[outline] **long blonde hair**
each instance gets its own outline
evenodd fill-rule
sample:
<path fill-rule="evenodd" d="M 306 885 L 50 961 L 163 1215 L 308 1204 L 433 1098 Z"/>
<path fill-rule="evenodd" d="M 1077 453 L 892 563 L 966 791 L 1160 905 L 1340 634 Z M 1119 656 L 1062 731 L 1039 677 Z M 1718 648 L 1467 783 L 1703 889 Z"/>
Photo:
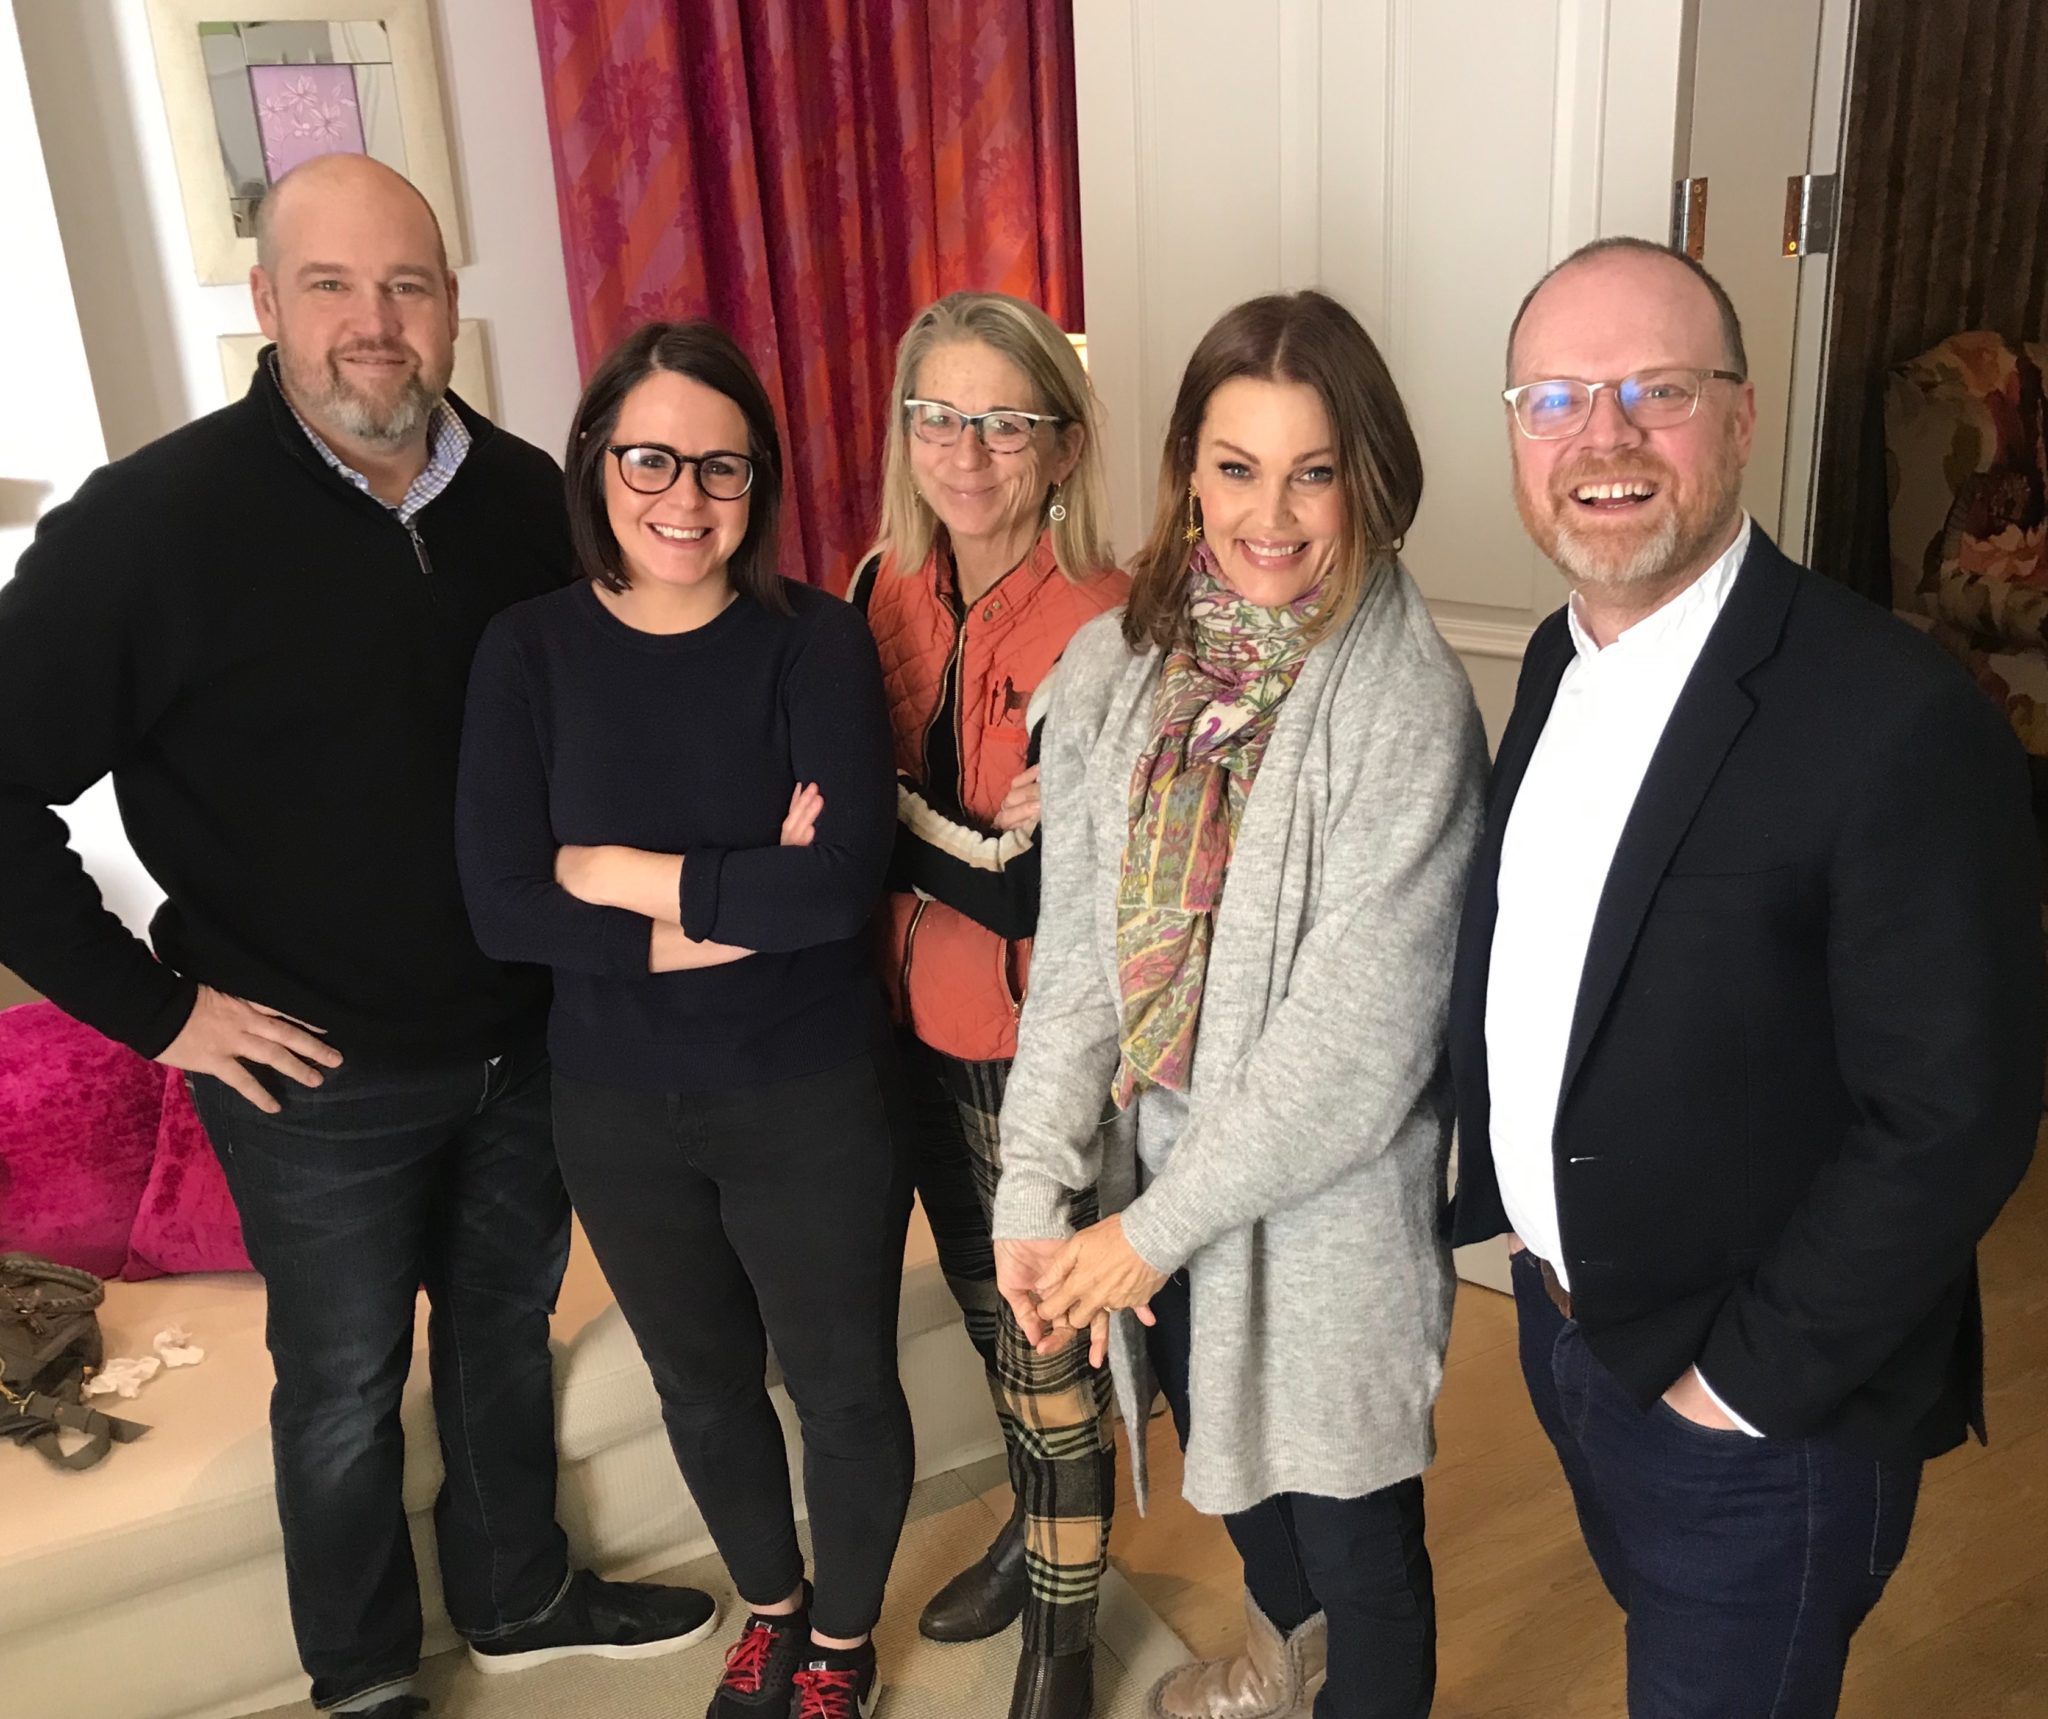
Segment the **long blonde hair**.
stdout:
<path fill-rule="evenodd" d="M 989 292 L 960 291 L 939 299 L 915 317 L 899 343 L 893 388 L 886 407 L 893 425 L 887 444 L 878 532 L 868 554 L 881 556 L 884 567 L 906 575 L 923 567 L 936 541 L 939 523 L 917 491 L 910 463 L 908 420 L 902 402 L 913 394 L 918 370 L 932 350 L 951 343 L 978 342 L 1011 362 L 1027 378 L 1038 398 L 1015 406 L 1059 417 L 1082 432 L 1082 445 L 1074 470 L 1059 487 L 1067 517 L 1049 523 L 1055 560 L 1067 579 L 1084 581 L 1115 565 L 1107 539 L 1107 499 L 1092 390 L 1073 345 L 1041 309 L 1017 297 Z"/>

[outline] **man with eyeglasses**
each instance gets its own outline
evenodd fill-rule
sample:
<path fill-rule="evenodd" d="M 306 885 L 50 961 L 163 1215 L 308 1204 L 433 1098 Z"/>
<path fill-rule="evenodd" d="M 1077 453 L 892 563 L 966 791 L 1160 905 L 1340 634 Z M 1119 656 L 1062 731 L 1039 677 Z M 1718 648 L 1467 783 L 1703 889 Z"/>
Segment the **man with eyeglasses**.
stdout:
<path fill-rule="evenodd" d="M 267 348 L 247 397 L 104 468 L 44 521 L 0 599 L 0 959 L 81 1021 L 186 1074 L 267 1288 L 274 1462 L 293 1626 L 318 1707 L 398 1719 L 427 1706 L 410 1692 L 423 1630 L 406 1512 L 399 1404 L 411 1360 L 417 1291 L 427 1289 L 433 1391 L 444 1471 L 434 1520 L 447 1610 L 482 1670 L 510 1670 L 575 1652 L 634 1657 L 683 1645 L 712 1619 L 707 1595 L 573 1574 L 554 1513 L 556 1464 L 549 1322 L 568 1253 L 569 1213 L 552 1146 L 544 974 L 485 959 L 464 913 L 453 849 L 455 764 L 467 673 L 482 628 L 503 607 L 563 584 L 571 566 L 561 477 L 552 460 L 449 395 L 458 294 L 431 208 L 403 178 L 363 156 L 327 156 L 294 170 L 263 203 L 252 289 Z M 109 773 L 136 852 L 168 896 L 143 944 L 106 911 L 54 811 Z"/>
<path fill-rule="evenodd" d="M 1529 533 L 1565 576 L 1571 600 L 1531 636 L 1465 909 L 1450 1020 L 1461 1153 L 1452 1238 L 1461 1244 L 1509 1233 L 1525 1376 L 1602 1579 L 1627 1615 L 1629 1711 L 1662 1719 L 1834 1713 L 1850 1640 L 1904 1553 L 1924 1461 L 1985 1430 L 1975 1246 L 2028 1166 L 2041 1105 L 2044 1024 L 2038 858 L 2022 755 L 1996 710 L 1937 648 L 1878 607 L 1786 559 L 1740 506 L 1756 408 L 1734 307 L 1706 270 L 1658 245 L 1620 238 L 1581 249 L 1532 289 L 1509 336 L 1507 404 L 1517 503 Z"/>

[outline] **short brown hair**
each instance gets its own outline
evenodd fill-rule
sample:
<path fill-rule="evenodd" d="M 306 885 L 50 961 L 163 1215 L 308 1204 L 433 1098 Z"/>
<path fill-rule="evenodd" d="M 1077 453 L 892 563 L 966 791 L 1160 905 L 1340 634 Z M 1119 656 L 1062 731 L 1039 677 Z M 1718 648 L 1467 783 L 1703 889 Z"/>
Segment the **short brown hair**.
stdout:
<path fill-rule="evenodd" d="M 573 418 L 563 462 L 572 545 L 579 573 L 616 592 L 629 584 L 621 550 L 611 528 L 606 497 L 606 453 L 626 397 L 647 377 L 661 372 L 687 376 L 732 400 L 745 419 L 754 471 L 747 530 L 726 571 L 734 589 L 772 611 L 788 615 L 792 610 L 777 567 L 777 536 L 783 484 L 783 455 L 772 404 L 754 367 L 727 331 L 709 320 L 647 323 L 621 341 L 589 377 Z"/>
<path fill-rule="evenodd" d="M 1185 502 L 1194 469 L 1198 438 L 1211 396 L 1225 383 L 1240 378 L 1299 383 L 1316 391 L 1330 420 L 1336 448 L 1335 469 L 1344 507 L 1342 529 L 1329 577 L 1334 582 L 1308 629 L 1313 640 L 1338 628 L 1354 610 L 1379 562 L 1397 552 L 1417 512 L 1423 488 L 1423 464 L 1402 399 L 1380 352 L 1358 320 L 1333 297 L 1312 290 L 1257 298 L 1232 308 L 1205 334 L 1188 363 L 1169 419 L 1150 535 L 1131 564 L 1131 589 L 1122 625 L 1130 649 L 1171 649 L 1186 636 L 1185 578 L 1189 564 Z"/>

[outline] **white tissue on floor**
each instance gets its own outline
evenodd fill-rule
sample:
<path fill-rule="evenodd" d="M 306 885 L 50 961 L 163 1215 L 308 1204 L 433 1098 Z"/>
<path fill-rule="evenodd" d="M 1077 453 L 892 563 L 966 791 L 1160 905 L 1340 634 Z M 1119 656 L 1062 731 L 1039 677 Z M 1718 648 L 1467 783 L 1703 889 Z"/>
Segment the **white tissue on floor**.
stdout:
<path fill-rule="evenodd" d="M 162 1369 L 194 1366 L 204 1359 L 205 1350 L 193 1342 L 190 1332 L 178 1325 L 158 1332 L 151 1343 L 156 1353 L 138 1358 L 124 1357 L 108 1358 L 83 1384 L 83 1394 L 87 1396 L 114 1394 L 129 1400 Z"/>
<path fill-rule="evenodd" d="M 183 1327 L 175 1326 L 158 1332 L 153 1340 L 153 1346 L 165 1366 L 173 1369 L 197 1364 L 204 1359 L 205 1351 L 193 1342 L 191 1334 Z"/>
<path fill-rule="evenodd" d="M 84 1382 L 83 1391 L 88 1396 L 113 1393 L 124 1399 L 134 1399 L 142 1385 L 152 1379 L 164 1364 L 156 1355 L 139 1358 L 120 1357 L 107 1359 L 95 1373 Z"/>

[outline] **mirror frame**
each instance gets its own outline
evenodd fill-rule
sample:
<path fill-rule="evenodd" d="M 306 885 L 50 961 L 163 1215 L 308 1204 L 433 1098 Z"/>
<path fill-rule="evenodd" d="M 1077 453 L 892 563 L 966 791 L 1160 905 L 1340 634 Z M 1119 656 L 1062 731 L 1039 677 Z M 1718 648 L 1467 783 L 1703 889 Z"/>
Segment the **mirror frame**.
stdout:
<path fill-rule="evenodd" d="M 146 0 L 159 78 L 167 112 L 195 269 L 202 283 L 243 284 L 256 261 L 255 240 L 236 235 L 198 25 L 216 22 L 378 22 L 386 26 L 391 48 L 409 176 L 440 219 L 452 268 L 469 261 L 456 191 L 438 60 L 427 0 Z"/>

